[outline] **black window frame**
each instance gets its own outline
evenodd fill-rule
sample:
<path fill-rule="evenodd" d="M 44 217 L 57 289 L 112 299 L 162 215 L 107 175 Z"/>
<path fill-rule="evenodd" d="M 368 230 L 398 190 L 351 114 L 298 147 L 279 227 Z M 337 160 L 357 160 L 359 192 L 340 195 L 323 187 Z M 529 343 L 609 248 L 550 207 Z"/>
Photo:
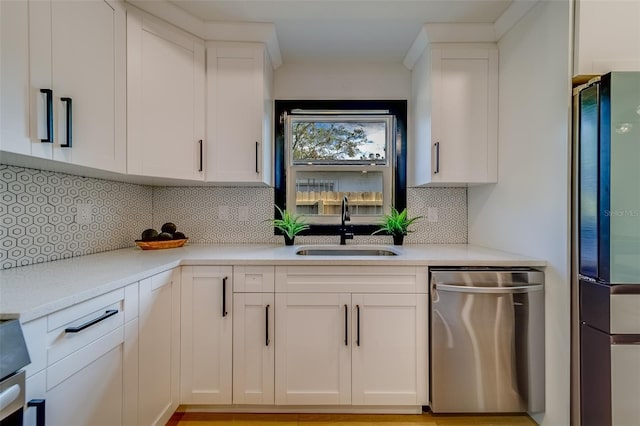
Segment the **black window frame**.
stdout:
<path fill-rule="evenodd" d="M 393 162 L 393 169 L 394 186 L 391 205 L 401 212 L 406 207 L 407 201 L 407 100 L 274 100 L 274 199 L 275 205 L 284 210 L 286 206 L 286 195 L 287 191 L 286 182 L 286 172 L 287 166 L 285 152 L 286 147 L 284 114 L 296 109 L 311 110 L 334 110 L 339 111 L 356 110 L 387 110 L 389 114 L 394 115 L 396 120 L 396 128 L 401 140 L 396 140 Z M 340 223 L 334 224 L 311 224 L 309 229 L 300 233 L 300 235 L 322 236 L 331 235 L 339 235 Z M 349 231 L 357 235 L 371 235 L 379 226 L 375 224 L 354 224 L 349 226 Z M 282 235 L 281 231 L 274 228 L 274 235 Z M 274 217 L 278 217 L 278 211 L 274 206 Z"/>

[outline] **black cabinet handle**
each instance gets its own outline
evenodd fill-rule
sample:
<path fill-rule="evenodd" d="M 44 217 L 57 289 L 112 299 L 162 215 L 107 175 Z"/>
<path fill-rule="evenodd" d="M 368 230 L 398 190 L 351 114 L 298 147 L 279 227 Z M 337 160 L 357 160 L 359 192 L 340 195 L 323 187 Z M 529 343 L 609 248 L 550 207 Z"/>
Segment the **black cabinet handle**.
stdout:
<path fill-rule="evenodd" d="M 46 94 L 46 114 L 45 121 L 46 123 L 47 135 L 45 139 L 41 139 L 41 142 L 53 143 L 53 91 L 50 89 L 40 89 L 40 93 Z"/>
<path fill-rule="evenodd" d="M 100 322 L 105 320 L 110 317 L 116 315 L 118 312 L 117 308 L 112 310 L 107 310 L 103 315 L 99 317 L 89 321 L 79 326 L 66 328 L 65 331 L 67 333 L 75 333 L 80 332 Z"/>
<path fill-rule="evenodd" d="M 434 174 L 440 173 L 439 172 L 440 160 L 440 144 L 441 143 L 437 142 L 434 144 L 435 150 L 435 158 L 436 156 L 435 163 L 435 167 Z"/>
<path fill-rule="evenodd" d="M 345 335 L 344 342 L 345 346 L 348 346 L 348 305 L 346 304 L 344 305 L 345 319 L 345 326 L 344 337 Z"/>
<path fill-rule="evenodd" d="M 199 140 L 199 167 L 198 171 L 201 172 L 203 171 L 203 140 Z"/>
<path fill-rule="evenodd" d="M 27 407 L 36 407 L 36 426 L 45 426 L 45 399 L 33 399 L 27 402 Z"/>
<path fill-rule="evenodd" d="M 61 144 L 60 147 L 65 147 L 72 148 L 72 99 L 68 97 L 63 97 L 59 99 L 66 104 L 66 137 L 67 141 L 66 144 Z"/>
<path fill-rule="evenodd" d="M 228 277 L 224 277 L 222 281 L 222 317 L 224 317 L 227 315 L 226 306 L 226 284 Z"/>
<path fill-rule="evenodd" d="M 255 171 L 258 175 L 259 173 L 259 142 L 256 141 L 255 144 Z"/>
<path fill-rule="evenodd" d="M 357 318 L 356 337 L 356 342 L 357 346 L 360 346 L 360 309 L 359 305 L 356 305 Z"/>
<path fill-rule="evenodd" d="M 266 307 L 265 312 L 266 310 L 265 317 L 265 337 L 266 335 L 265 346 L 267 346 L 268 347 L 270 343 L 269 334 L 269 309 L 270 305 L 266 305 Z"/>

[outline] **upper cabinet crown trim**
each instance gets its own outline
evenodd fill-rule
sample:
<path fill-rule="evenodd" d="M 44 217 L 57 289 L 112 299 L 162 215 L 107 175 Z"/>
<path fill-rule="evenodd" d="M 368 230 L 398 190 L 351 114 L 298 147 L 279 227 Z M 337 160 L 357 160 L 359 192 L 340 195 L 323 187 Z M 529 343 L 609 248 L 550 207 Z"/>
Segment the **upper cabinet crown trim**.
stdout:
<path fill-rule="evenodd" d="M 259 23 L 241 22 L 237 23 L 217 22 L 206 22 L 195 17 L 165 0 L 146 1 L 142 0 L 126 0 L 127 3 L 166 21 L 184 30 L 205 41 L 228 41 L 265 43 L 273 69 L 277 68 L 283 63 L 274 23 Z"/>
<path fill-rule="evenodd" d="M 456 43 L 477 42 L 481 42 L 492 43 L 497 41 L 527 13 L 539 0 L 514 0 L 501 16 L 493 23 L 444 23 L 426 24 L 424 25 L 406 54 L 402 63 L 411 71 L 426 48 L 428 44 L 435 43 L 452 42 Z"/>

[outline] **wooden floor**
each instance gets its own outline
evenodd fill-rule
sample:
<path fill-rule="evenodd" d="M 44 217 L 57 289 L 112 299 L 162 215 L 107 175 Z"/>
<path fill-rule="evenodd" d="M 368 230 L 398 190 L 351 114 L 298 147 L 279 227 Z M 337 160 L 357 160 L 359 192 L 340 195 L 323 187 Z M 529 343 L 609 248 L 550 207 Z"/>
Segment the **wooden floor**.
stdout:
<path fill-rule="evenodd" d="M 306 414 L 234 414 L 200 413 L 176 413 L 166 426 L 219 426 L 223 425 L 242 426 L 272 426 L 276 425 L 291 426 L 326 426 L 330 425 L 353 426 L 379 425 L 390 426 L 414 426 L 418 425 L 443 426 L 467 426 L 480 425 L 487 426 L 491 425 L 508 426 L 535 426 L 536 424 L 531 418 L 525 415 L 520 416 L 508 415 L 476 415 L 472 416 L 460 415 L 437 415 L 426 413 L 419 415 L 380 415 Z"/>

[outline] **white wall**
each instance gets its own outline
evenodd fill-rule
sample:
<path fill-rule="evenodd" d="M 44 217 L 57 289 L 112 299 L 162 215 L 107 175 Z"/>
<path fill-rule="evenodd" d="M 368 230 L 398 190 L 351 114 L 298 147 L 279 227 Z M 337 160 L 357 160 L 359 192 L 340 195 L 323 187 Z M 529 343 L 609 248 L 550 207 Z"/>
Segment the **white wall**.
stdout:
<path fill-rule="evenodd" d="M 499 41 L 500 58 L 499 139 L 499 180 L 498 184 L 473 187 L 468 188 L 469 243 L 518 253 L 546 260 L 546 412 L 535 419 L 545 425 L 570 425 L 570 290 L 569 233 L 570 229 L 569 140 L 571 96 L 570 69 L 570 6 L 568 0 L 542 0 Z"/>
<path fill-rule="evenodd" d="M 640 0 L 575 0 L 576 8 L 575 28 L 574 75 L 603 74 L 613 70 L 621 71 L 640 70 Z"/>
<path fill-rule="evenodd" d="M 289 99 L 409 99 L 410 95 L 411 76 L 410 71 L 401 64 L 389 64 L 385 63 L 373 64 L 331 62 L 321 63 L 302 63 L 284 64 L 275 71 L 274 78 L 274 99 L 284 100 Z"/>

